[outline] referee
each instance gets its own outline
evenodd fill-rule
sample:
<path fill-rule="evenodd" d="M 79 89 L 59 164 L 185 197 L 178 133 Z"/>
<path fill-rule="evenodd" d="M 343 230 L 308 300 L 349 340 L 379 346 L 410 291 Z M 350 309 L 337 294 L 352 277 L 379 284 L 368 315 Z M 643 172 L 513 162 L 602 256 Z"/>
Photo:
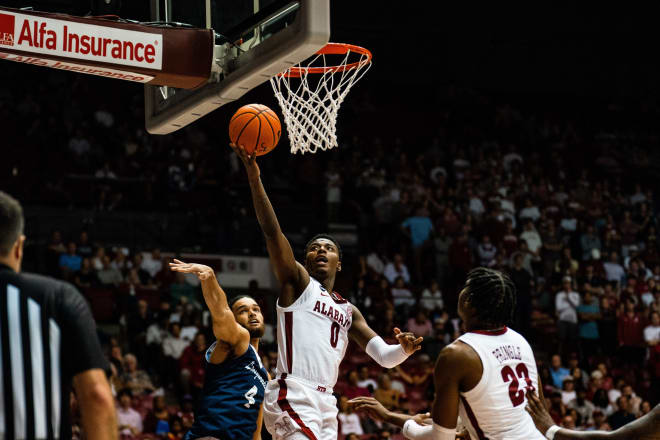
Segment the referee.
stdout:
<path fill-rule="evenodd" d="M 114 403 L 105 372 L 109 370 L 108 362 L 104 357 L 97 338 L 95 323 L 86 302 L 78 291 L 70 284 L 38 275 L 20 273 L 25 238 L 23 234 L 24 220 L 21 206 L 15 199 L 0 190 L 0 440 L 45 439 L 71 439 L 70 408 L 69 398 L 72 386 L 80 405 L 83 428 L 89 439 L 117 439 L 118 433 Z"/>

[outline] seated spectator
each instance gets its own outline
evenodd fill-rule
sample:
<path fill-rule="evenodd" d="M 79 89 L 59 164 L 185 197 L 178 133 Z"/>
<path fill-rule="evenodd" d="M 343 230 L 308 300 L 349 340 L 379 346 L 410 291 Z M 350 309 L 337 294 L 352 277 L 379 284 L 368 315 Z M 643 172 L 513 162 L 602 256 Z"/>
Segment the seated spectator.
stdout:
<path fill-rule="evenodd" d="M 338 405 L 339 409 L 338 418 L 341 426 L 340 435 L 348 435 L 352 433 L 359 435 L 363 435 L 364 431 L 361 424 L 359 416 L 353 412 L 352 406 L 347 403 L 349 399 L 343 394 L 339 399 Z"/>
<path fill-rule="evenodd" d="M 172 303 L 172 307 L 181 304 L 195 304 L 197 301 L 196 297 L 197 289 L 188 283 L 186 282 L 184 274 L 176 271 L 174 282 L 170 286 L 170 296 Z"/>
<path fill-rule="evenodd" d="M 406 330 L 413 333 L 419 337 L 430 337 L 432 333 L 432 326 L 431 322 L 428 318 L 425 310 L 421 309 L 417 311 L 417 312 L 414 318 L 410 318 L 407 323 Z"/>
<path fill-rule="evenodd" d="M 379 377 L 378 383 L 378 387 L 374 393 L 374 398 L 380 402 L 383 406 L 389 410 L 396 410 L 400 408 L 400 404 L 399 400 L 401 395 L 400 391 L 392 388 L 391 377 L 385 373 Z"/>
<path fill-rule="evenodd" d="M 104 267 L 103 260 L 106 255 L 105 252 L 105 248 L 101 246 L 97 248 L 93 258 L 92 256 L 92 266 L 94 270 L 99 271 L 103 269 Z"/>
<path fill-rule="evenodd" d="M 56 230 L 57 231 L 53 231 L 50 241 L 47 248 L 47 263 L 48 269 L 50 274 L 56 275 L 61 272 L 59 261 L 60 262 L 61 255 L 67 252 L 67 248 L 63 242 L 62 235 L 60 231 Z"/>
<path fill-rule="evenodd" d="M 144 420 L 144 432 L 160 434 L 169 432 L 169 421 L 170 415 L 166 405 L 165 396 L 163 395 L 154 396 L 153 403 L 153 407 L 147 414 Z"/>
<path fill-rule="evenodd" d="M 646 343 L 648 352 L 649 364 L 653 373 L 658 377 L 660 377 L 660 313 L 657 311 L 653 311 L 650 316 L 651 322 L 644 330 L 644 339 Z"/>
<path fill-rule="evenodd" d="M 490 267 L 493 263 L 497 254 L 497 248 L 492 244 L 489 235 L 484 235 L 481 241 L 477 247 L 477 256 L 479 260 L 479 265 L 486 267 Z"/>
<path fill-rule="evenodd" d="M 79 240 L 77 244 L 77 248 L 78 254 L 85 258 L 91 258 L 93 254 L 93 249 L 89 241 L 88 232 L 83 230 L 80 234 Z"/>
<path fill-rule="evenodd" d="M 358 385 L 359 377 L 357 370 L 351 370 L 347 375 L 348 385 L 344 388 L 343 393 L 349 400 L 361 396 L 369 397 L 372 395 L 367 388 Z"/>
<path fill-rule="evenodd" d="M 572 376 L 566 376 L 563 381 L 562 392 L 561 390 L 562 398 L 562 403 L 567 406 L 571 401 L 577 398 L 577 395 L 575 389 L 575 385 Z"/>
<path fill-rule="evenodd" d="M 622 396 L 627 398 L 630 406 L 629 411 L 636 415 L 640 414 L 640 407 L 643 400 L 634 393 L 633 387 L 629 384 L 627 384 L 622 387 L 621 392 L 622 392 Z"/>
<path fill-rule="evenodd" d="M 131 390 L 131 393 L 137 396 L 154 391 L 155 389 L 149 376 L 144 370 L 139 370 L 137 359 L 133 354 L 128 353 L 124 357 L 124 373 L 119 377 L 125 389 Z"/>
<path fill-rule="evenodd" d="M 571 415 L 567 414 L 562 418 L 561 427 L 566 429 L 573 430 L 576 428 L 576 422 L 575 420 Z"/>
<path fill-rule="evenodd" d="M 82 257 L 77 254 L 77 245 L 73 242 L 69 242 L 67 246 L 67 252 L 59 256 L 59 265 L 62 275 L 65 279 L 69 279 L 73 274 L 81 269 L 82 263 Z"/>
<path fill-rule="evenodd" d="M 532 221 L 527 221 L 525 224 L 523 233 L 520 235 L 520 239 L 525 241 L 530 252 L 535 255 L 539 255 L 538 254 L 542 245 L 542 241 L 540 236 L 535 227 Z"/>
<path fill-rule="evenodd" d="M 188 431 L 192 427 L 194 420 L 194 400 L 192 396 L 188 394 L 183 396 L 182 401 L 182 407 L 176 412 L 176 416 L 181 419 L 184 430 Z"/>
<path fill-rule="evenodd" d="M 179 379 L 179 361 L 184 351 L 190 343 L 188 340 L 181 337 L 181 325 L 177 322 L 170 322 L 170 334 L 163 341 L 162 346 L 163 354 L 165 358 L 162 367 L 162 373 L 167 383 L 177 383 Z"/>
<path fill-rule="evenodd" d="M 561 356 L 558 354 L 554 354 L 551 359 L 551 366 L 550 373 L 552 377 L 553 384 L 556 388 L 561 389 L 563 385 L 564 378 L 570 374 L 570 371 L 566 368 L 562 366 Z"/>
<path fill-rule="evenodd" d="M 199 395 L 203 387 L 205 372 L 205 366 L 204 357 L 207 347 L 205 334 L 198 332 L 193 341 L 183 352 L 179 361 L 182 389 L 185 394 L 191 394 L 194 398 Z"/>
<path fill-rule="evenodd" d="M 81 269 L 74 274 L 74 284 L 80 289 L 88 288 L 93 286 L 97 284 L 98 280 L 96 275 L 92 269 L 91 264 L 89 258 L 84 258 L 81 265 Z"/>
<path fill-rule="evenodd" d="M 377 387 L 377 382 L 370 376 L 370 372 L 367 366 L 364 365 L 359 368 L 359 379 L 357 383 L 358 386 L 368 389 L 372 394 Z"/>
<path fill-rule="evenodd" d="M 144 270 L 148 273 L 151 278 L 155 278 L 157 274 L 161 271 L 163 267 L 162 258 L 160 253 L 160 249 L 156 248 L 142 260 L 140 268 Z"/>
<path fill-rule="evenodd" d="M 186 432 L 183 427 L 183 423 L 181 418 L 177 416 L 173 416 L 170 420 L 170 431 L 167 436 L 168 440 L 183 440 L 185 436 Z"/>
<path fill-rule="evenodd" d="M 120 435 L 134 437 L 141 433 L 143 429 L 142 419 L 138 411 L 132 408 L 132 392 L 128 389 L 124 389 L 119 392 L 118 398 L 119 400 L 119 405 L 117 409 L 117 420 Z"/>
<path fill-rule="evenodd" d="M 394 261 L 386 264 L 383 273 L 388 282 L 392 284 L 399 276 L 403 279 L 406 284 L 410 282 L 410 275 L 407 267 L 403 261 L 403 257 L 399 254 L 394 254 Z"/>
<path fill-rule="evenodd" d="M 430 312 L 438 310 L 442 310 L 444 306 L 443 296 L 438 283 L 436 280 L 432 280 L 429 286 L 422 291 L 421 296 L 419 303 L 422 308 Z"/>
<path fill-rule="evenodd" d="M 395 281 L 394 287 L 392 287 L 391 292 L 393 300 L 393 304 L 396 309 L 400 306 L 415 306 L 415 299 L 412 293 L 406 286 L 403 277 L 397 277 Z"/>
<path fill-rule="evenodd" d="M 555 423 L 560 424 L 567 412 L 566 408 L 562 401 L 562 396 L 560 392 L 554 392 L 550 394 L 550 405 L 548 411 L 551 417 L 555 422 Z"/>
<path fill-rule="evenodd" d="M 97 276 L 101 284 L 105 286 L 113 286 L 118 287 L 123 281 L 123 277 L 121 273 L 118 269 L 112 267 L 110 257 L 106 255 L 102 257 L 103 268 L 97 272 Z"/>
<path fill-rule="evenodd" d="M 142 266 L 144 258 L 141 252 L 137 252 L 133 257 L 132 266 L 132 270 L 128 273 L 132 275 L 133 270 L 134 270 L 140 282 L 139 284 L 143 286 L 149 286 L 153 285 L 153 279 L 150 275 Z"/>
<path fill-rule="evenodd" d="M 611 415 L 608 419 L 608 421 L 612 428 L 614 430 L 618 429 L 623 426 L 635 420 L 635 416 L 630 410 L 630 404 L 627 397 L 622 396 L 617 399 L 616 403 L 618 408 L 618 410 Z"/>
<path fill-rule="evenodd" d="M 128 259 L 126 254 L 122 248 L 118 248 L 116 252 L 111 264 L 113 268 L 118 270 L 121 272 L 122 276 L 125 275 L 132 266 L 132 262 Z"/>
<path fill-rule="evenodd" d="M 521 221 L 530 220 L 533 222 L 535 222 L 542 216 L 537 206 L 534 205 L 531 199 L 525 199 L 525 206 L 520 212 L 519 217 Z"/>
<path fill-rule="evenodd" d="M 555 273 L 560 277 L 568 276 L 574 279 L 578 273 L 579 265 L 578 261 L 573 258 L 570 247 L 564 247 L 562 250 L 562 254 L 560 258 L 556 260 L 555 265 Z"/>
<path fill-rule="evenodd" d="M 577 393 L 577 397 L 568 403 L 568 407 L 576 410 L 580 416 L 582 421 L 582 425 L 593 425 L 593 413 L 596 407 L 590 401 L 586 399 L 586 390 L 578 390 Z"/>
<path fill-rule="evenodd" d="M 603 265 L 606 275 L 606 280 L 620 283 L 625 275 L 625 271 L 623 267 L 619 262 L 618 252 L 614 251 L 610 253 L 610 259 L 606 262 Z"/>
<path fill-rule="evenodd" d="M 580 238 L 580 244 L 582 252 L 582 260 L 589 260 L 591 256 L 593 248 L 602 251 L 602 245 L 600 240 L 595 233 L 595 229 L 592 225 L 588 225 L 586 231 Z"/>

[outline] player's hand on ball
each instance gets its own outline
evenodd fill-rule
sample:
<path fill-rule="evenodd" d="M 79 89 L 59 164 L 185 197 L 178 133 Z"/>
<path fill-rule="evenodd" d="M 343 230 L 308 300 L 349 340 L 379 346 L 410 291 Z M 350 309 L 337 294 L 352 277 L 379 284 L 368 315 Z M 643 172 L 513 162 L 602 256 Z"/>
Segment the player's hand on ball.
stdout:
<path fill-rule="evenodd" d="M 378 401 L 372 397 L 356 397 L 356 398 L 349 400 L 348 404 L 353 406 L 355 411 L 361 411 L 367 414 L 371 418 L 377 421 L 386 421 L 389 411 Z"/>
<path fill-rule="evenodd" d="M 188 273 L 192 273 L 196 275 L 199 279 L 203 281 L 208 279 L 212 277 L 214 273 L 213 269 L 208 266 L 199 264 L 192 264 L 186 263 L 175 258 L 172 262 L 169 263 L 170 270 L 177 272 Z"/>
<path fill-rule="evenodd" d="M 548 412 L 536 393 L 532 390 L 527 390 L 527 397 L 528 403 L 525 409 L 531 416 L 538 430 L 543 433 L 547 432 L 548 429 L 555 424 Z"/>
<path fill-rule="evenodd" d="M 401 332 L 400 328 L 395 327 L 394 330 L 395 336 L 404 350 L 406 354 L 410 355 L 417 351 L 421 349 L 421 344 L 423 341 L 423 337 L 417 337 L 411 332 Z"/>
<path fill-rule="evenodd" d="M 231 147 L 233 151 L 237 154 L 243 163 L 248 173 L 248 177 L 257 177 L 261 174 L 258 166 L 256 162 L 256 153 L 249 154 L 245 149 L 243 145 L 237 145 L 232 142 L 228 145 Z"/>

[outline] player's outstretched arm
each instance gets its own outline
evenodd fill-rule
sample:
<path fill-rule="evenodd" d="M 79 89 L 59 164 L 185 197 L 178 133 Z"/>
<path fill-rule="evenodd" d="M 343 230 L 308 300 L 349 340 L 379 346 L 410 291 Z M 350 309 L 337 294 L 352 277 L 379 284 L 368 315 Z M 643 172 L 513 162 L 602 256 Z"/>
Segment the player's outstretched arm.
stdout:
<path fill-rule="evenodd" d="M 215 272 L 211 267 L 199 264 L 191 264 L 175 259 L 169 265 L 172 271 L 195 274 L 201 282 L 203 296 L 211 314 L 214 335 L 225 350 L 215 349 L 211 360 L 215 363 L 222 362 L 226 356 L 229 348 L 236 354 L 242 354 L 247 350 L 250 338 L 248 330 L 239 325 L 236 321 L 233 313 L 229 307 L 226 295 L 216 279 Z"/>
<path fill-rule="evenodd" d="M 554 435 L 554 440 L 646 440 L 660 439 L 660 405 L 657 405 L 651 412 L 640 418 L 612 432 L 596 431 L 583 432 L 557 427 L 541 401 L 534 391 L 528 390 L 527 395 L 528 404 L 525 409 L 531 415 L 538 430 L 543 434 Z"/>
<path fill-rule="evenodd" d="M 295 301 L 308 285 L 310 280 L 309 275 L 304 267 L 296 261 L 290 244 L 282 232 L 277 218 L 260 178 L 260 170 L 256 162 L 256 155 L 247 153 L 243 147 L 231 143 L 230 146 L 239 157 L 245 166 L 251 191 L 252 199 L 257 218 L 266 240 L 267 248 L 276 277 L 282 286 L 286 283 L 291 283 L 294 287 L 295 298 L 281 298 L 281 305 L 286 307 Z"/>
<path fill-rule="evenodd" d="M 352 306 L 352 323 L 349 332 L 349 336 L 373 359 L 382 366 L 386 368 L 392 368 L 406 360 L 412 354 L 417 350 L 421 349 L 422 337 L 416 338 L 414 334 L 410 332 L 402 332 L 397 328 L 394 329 L 395 336 L 400 344 L 390 345 L 388 344 L 370 328 L 365 319 L 357 307 Z"/>

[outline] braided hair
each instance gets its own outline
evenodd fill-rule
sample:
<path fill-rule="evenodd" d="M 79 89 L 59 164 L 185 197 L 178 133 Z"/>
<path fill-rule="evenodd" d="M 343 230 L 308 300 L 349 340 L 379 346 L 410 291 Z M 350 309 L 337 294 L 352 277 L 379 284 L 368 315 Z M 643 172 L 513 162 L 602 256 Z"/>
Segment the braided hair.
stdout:
<path fill-rule="evenodd" d="M 471 270 L 468 274 L 465 289 L 465 299 L 474 310 L 476 319 L 479 323 L 494 327 L 506 325 L 512 320 L 514 311 L 516 304 L 516 293 L 514 284 L 507 274 L 488 268 L 481 267 Z"/>

